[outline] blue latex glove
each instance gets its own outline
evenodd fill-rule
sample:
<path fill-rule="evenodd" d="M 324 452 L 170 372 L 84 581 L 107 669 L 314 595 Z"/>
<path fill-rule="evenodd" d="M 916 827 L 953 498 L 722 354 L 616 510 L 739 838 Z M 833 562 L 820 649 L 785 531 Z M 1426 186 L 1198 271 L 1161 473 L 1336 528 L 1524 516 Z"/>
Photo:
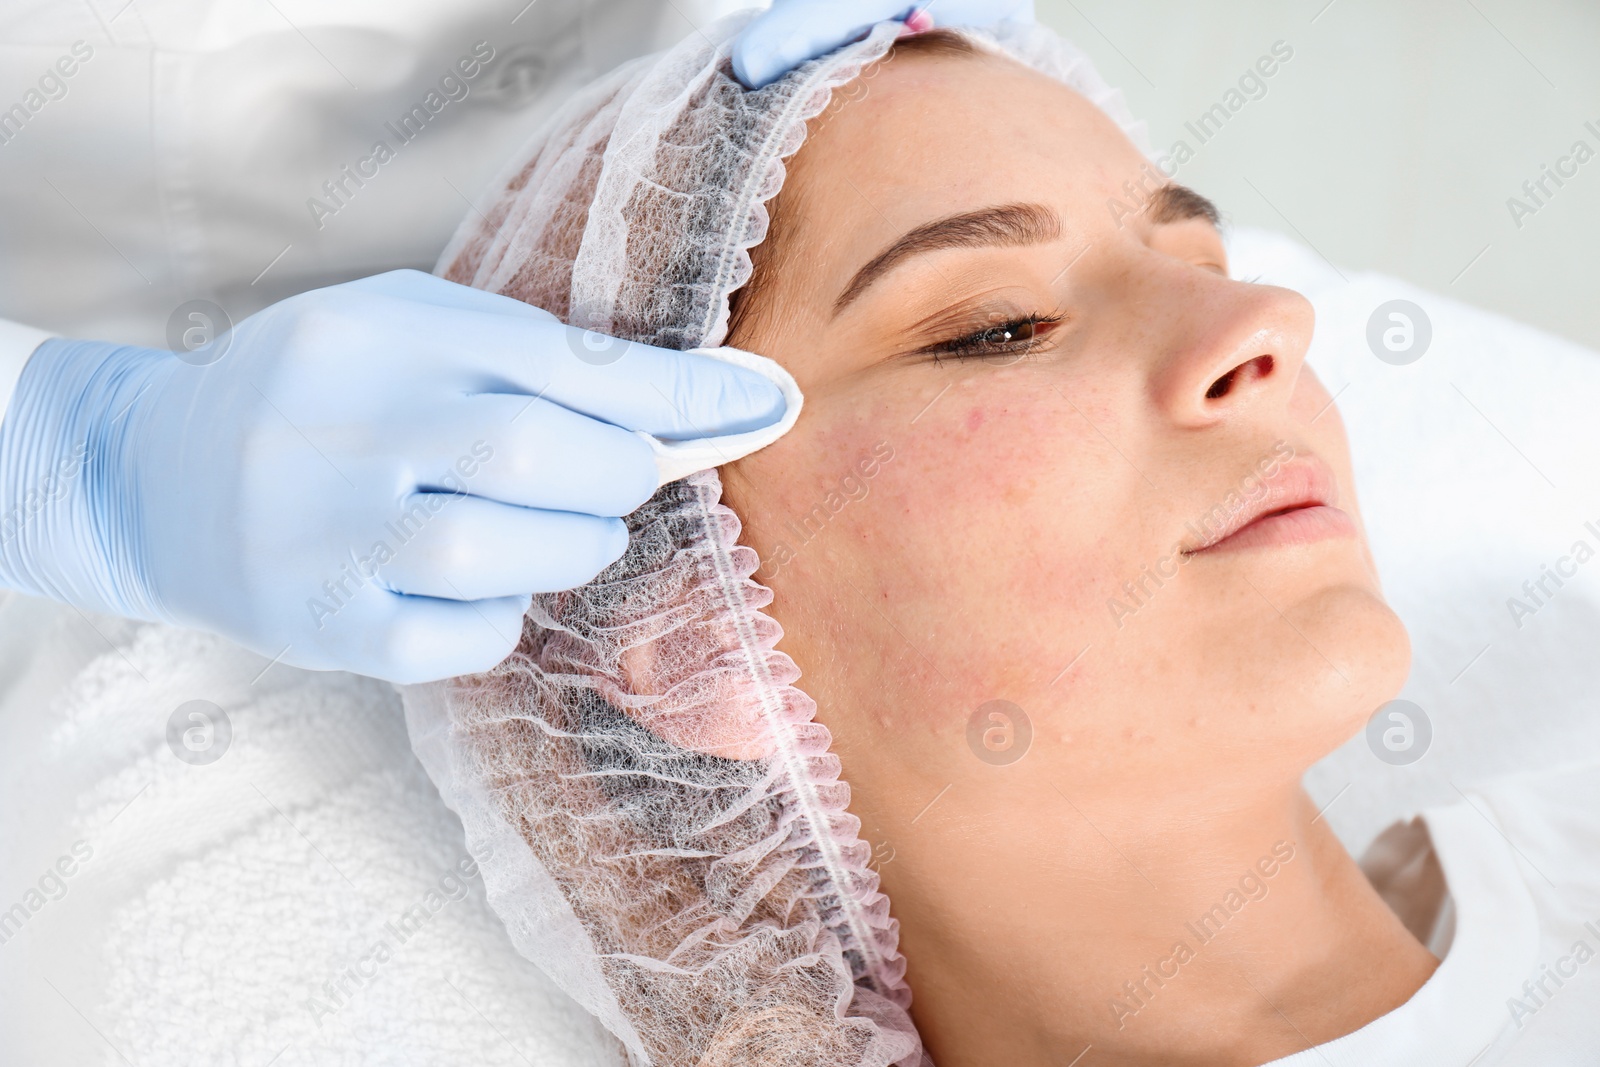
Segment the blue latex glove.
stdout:
<path fill-rule="evenodd" d="M 516 645 L 531 593 L 569 588 L 589 579 L 625 550 L 624 516 L 651 496 L 659 480 L 651 446 L 632 429 L 674 440 L 755 429 L 776 421 L 786 408 L 780 391 L 760 375 L 706 357 L 620 342 L 622 357 L 585 358 L 597 339 L 519 301 L 411 271 L 399 271 L 294 296 L 241 322 L 218 360 L 203 366 L 168 351 L 77 341 L 47 340 L 26 364 L 0 432 L 0 583 L 87 609 L 213 630 L 267 656 L 312 669 L 346 669 L 404 683 L 489 669 Z"/>
<path fill-rule="evenodd" d="M 770 9 L 753 20 L 736 39 L 731 58 L 735 74 L 747 88 L 761 88 L 803 63 L 864 35 L 878 22 L 889 20 L 908 21 L 915 12 L 917 24 L 930 20 L 936 26 L 989 26 L 1005 20 L 1032 21 L 1035 17 L 1033 0 L 921 0 L 915 4 L 902 0 L 774 0 Z"/>

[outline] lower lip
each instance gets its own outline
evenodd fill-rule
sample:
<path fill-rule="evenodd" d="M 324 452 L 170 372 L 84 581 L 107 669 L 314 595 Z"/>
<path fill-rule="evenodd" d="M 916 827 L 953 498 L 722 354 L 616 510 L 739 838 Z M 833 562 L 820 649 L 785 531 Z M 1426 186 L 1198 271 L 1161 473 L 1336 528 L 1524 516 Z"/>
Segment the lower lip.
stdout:
<path fill-rule="evenodd" d="M 1196 554 L 1211 554 L 1259 548 L 1309 544 L 1331 539 L 1353 537 L 1356 529 L 1348 513 L 1336 507 L 1318 505 L 1260 518 L 1212 545 L 1200 550 Z"/>

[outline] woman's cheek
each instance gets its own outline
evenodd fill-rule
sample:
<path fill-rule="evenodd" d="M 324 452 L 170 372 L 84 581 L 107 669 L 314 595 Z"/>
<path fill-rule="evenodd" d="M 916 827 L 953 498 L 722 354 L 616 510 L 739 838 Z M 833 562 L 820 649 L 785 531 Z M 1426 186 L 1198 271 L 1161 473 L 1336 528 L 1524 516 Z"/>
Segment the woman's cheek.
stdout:
<path fill-rule="evenodd" d="M 924 654 L 955 655 L 950 638 L 970 646 L 972 634 L 1029 647 L 1079 633 L 1104 609 L 1106 574 L 1117 573 L 1116 548 L 1103 538 L 1120 490 L 1115 476 L 1127 466 L 1036 366 L 991 367 L 954 365 L 927 373 L 915 385 L 901 378 L 872 393 L 813 393 L 798 425 L 786 438 L 725 470 L 728 502 L 745 522 L 745 540 L 763 559 L 756 578 L 775 589 L 774 613 L 799 621 L 802 606 L 856 605 L 884 615 Z M 1080 388 L 1080 404 L 1093 402 Z"/>
<path fill-rule="evenodd" d="M 757 453 L 722 468 L 725 502 L 740 517 L 743 527 L 741 542 L 756 550 L 762 561 L 755 579 L 775 586 L 779 574 L 792 575 L 802 561 L 832 551 L 846 520 L 875 494 L 883 472 L 896 461 L 894 446 L 867 421 L 829 419 L 825 411 L 806 410 L 796 427 L 785 437 Z"/>
<path fill-rule="evenodd" d="M 833 550 L 862 557 L 851 562 L 870 574 L 869 582 L 887 610 L 907 612 L 906 628 L 985 633 L 985 641 L 1035 641 L 1048 634 L 1082 630 L 1104 610 L 1105 576 L 1116 571 L 1117 545 L 1104 537 L 1119 498 L 1119 485 L 1100 466 L 1104 449 L 1091 447 L 1082 435 L 1095 432 L 1052 392 L 1048 398 L 983 397 L 977 389 L 954 386 L 894 446 L 894 460 L 884 465 L 865 501 L 844 516 Z"/>

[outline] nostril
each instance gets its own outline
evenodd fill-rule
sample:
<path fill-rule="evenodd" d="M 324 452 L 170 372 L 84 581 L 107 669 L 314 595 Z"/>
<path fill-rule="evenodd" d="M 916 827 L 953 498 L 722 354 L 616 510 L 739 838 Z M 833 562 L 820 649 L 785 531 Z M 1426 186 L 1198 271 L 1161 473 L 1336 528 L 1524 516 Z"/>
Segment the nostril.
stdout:
<path fill-rule="evenodd" d="M 1226 395 L 1230 390 L 1238 369 L 1235 368 L 1213 382 L 1206 394 L 1206 399 L 1217 399 Z"/>
<path fill-rule="evenodd" d="M 1206 392 L 1206 399 L 1219 399 L 1230 393 L 1242 372 L 1248 381 L 1266 378 L 1271 374 L 1273 367 L 1273 356 L 1263 355 L 1254 358 L 1234 368 L 1213 382 Z"/>
<path fill-rule="evenodd" d="M 1264 379 L 1270 376 L 1274 367 L 1274 357 L 1270 355 L 1261 355 L 1244 364 L 1243 369 L 1247 370 L 1254 379 Z"/>

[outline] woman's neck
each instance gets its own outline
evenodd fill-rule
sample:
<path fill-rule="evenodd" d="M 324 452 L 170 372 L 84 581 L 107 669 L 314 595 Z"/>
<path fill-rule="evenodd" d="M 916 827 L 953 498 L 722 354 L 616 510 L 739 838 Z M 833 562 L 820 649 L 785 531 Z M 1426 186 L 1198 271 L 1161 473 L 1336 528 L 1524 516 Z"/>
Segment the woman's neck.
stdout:
<path fill-rule="evenodd" d="M 1103 803 L 1018 781 L 1005 790 L 957 789 L 917 820 L 869 818 L 893 843 L 893 859 L 880 867 L 908 959 L 914 1018 L 938 1067 L 1064 1065 L 1090 1047 L 1085 1066 L 1256 1065 L 1347 1034 L 1407 1001 L 1439 963 L 1384 904 L 1297 784 L 1245 803 L 1166 795 L 1159 801 Z"/>

